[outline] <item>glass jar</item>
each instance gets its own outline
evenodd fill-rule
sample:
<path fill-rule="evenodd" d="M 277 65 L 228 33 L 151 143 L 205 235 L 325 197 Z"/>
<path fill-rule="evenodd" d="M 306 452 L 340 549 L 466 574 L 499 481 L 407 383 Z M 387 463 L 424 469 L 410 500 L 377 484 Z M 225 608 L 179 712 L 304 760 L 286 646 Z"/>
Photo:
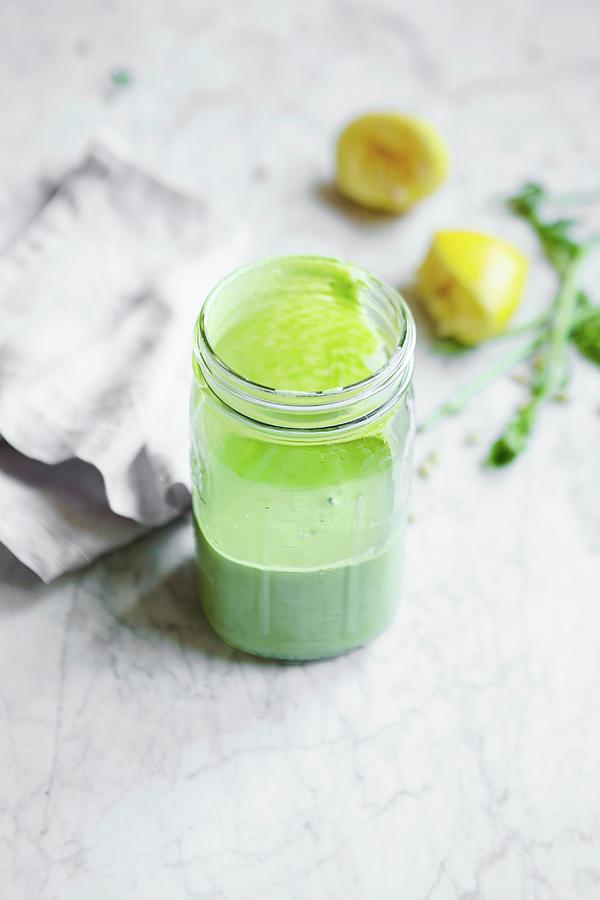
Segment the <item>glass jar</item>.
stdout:
<path fill-rule="evenodd" d="M 201 600 L 208 621 L 226 643 L 255 655 L 304 660 L 333 656 L 364 644 L 389 626 L 397 607 L 403 563 L 403 539 L 414 432 L 411 379 L 416 331 L 410 311 L 399 293 L 355 265 L 321 257 L 290 257 L 257 262 L 232 273 L 211 291 L 196 324 L 191 415 L 193 503 Z M 371 372 L 353 383 L 330 386 L 346 372 L 354 372 L 352 357 L 361 341 L 369 345 Z M 273 369 L 261 374 L 266 359 Z"/>

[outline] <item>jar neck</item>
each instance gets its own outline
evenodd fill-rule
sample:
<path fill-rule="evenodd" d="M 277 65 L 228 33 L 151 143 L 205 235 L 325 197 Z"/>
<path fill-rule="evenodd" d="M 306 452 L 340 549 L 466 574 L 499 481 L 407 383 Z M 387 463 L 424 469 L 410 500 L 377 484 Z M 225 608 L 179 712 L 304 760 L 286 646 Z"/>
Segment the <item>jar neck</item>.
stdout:
<path fill-rule="evenodd" d="M 414 363 L 415 327 L 409 308 L 399 293 L 367 272 L 350 264 L 344 264 L 353 275 L 360 278 L 362 306 L 365 314 L 387 337 L 390 349 L 389 358 L 376 372 L 362 380 L 348 386 L 320 391 L 303 391 L 281 390 L 252 382 L 230 368 L 217 354 L 211 345 L 209 317 L 219 303 L 223 288 L 234 279 L 243 279 L 246 273 L 253 272 L 256 278 L 256 269 L 268 262 L 254 264 L 237 271 L 216 286 L 207 299 L 196 324 L 194 347 L 194 369 L 196 377 L 233 413 L 259 426 L 285 430 L 305 439 L 326 429 L 345 430 L 369 423 L 387 414 L 407 390 L 411 381 Z M 311 257 L 311 262 L 321 258 Z M 322 260 L 328 263 L 339 261 Z"/>

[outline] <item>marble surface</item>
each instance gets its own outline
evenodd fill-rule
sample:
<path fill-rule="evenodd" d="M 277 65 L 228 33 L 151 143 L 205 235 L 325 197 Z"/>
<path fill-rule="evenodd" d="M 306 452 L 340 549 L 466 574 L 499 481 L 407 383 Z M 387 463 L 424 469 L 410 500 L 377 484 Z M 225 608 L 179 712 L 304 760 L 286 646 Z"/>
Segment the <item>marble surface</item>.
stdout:
<path fill-rule="evenodd" d="M 480 458 L 523 391 L 513 380 L 499 382 L 461 417 L 418 441 L 417 463 L 435 448 L 440 458 L 429 479 L 415 479 L 402 606 L 394 627 L 371 646 L 335 661 L 288 666 L 254 660 L 223 647 L 203 621 L 195 596 L 190 522 L 181 522 L 99 562 L 86 572 L 45 587 L 6 553 L 0 556 L 0 896 L 9 900 L 251 900 L 598 900 L 600 886 L 600 380 L 592 366 L 576 361 L 570 402 L 545 409 L 532 449 L 512 470 L 483 472 Z M 339 254 L 372 268 L 397 285 L 407 284 L 435 226 L 492 228 L 534 251 L 526 229 L 503 213 L 496 198 L 528 176 L 545 177 L 559 191 L 598 187 L 600 71 L 597 43 L 600 14 L 595 0 L 482 2 L 289 2 L 249 0 L 242 5 L 178 0 L 114 3 L 25 0 L 0 7 L 0 80 L 4 93 L 0 123 L 0 241 L 5 244 L 33 214 L 54 180 L 97 135 L 107 136 L 152 170 L 249 224 L 252 256 L 293 250 Z M 429 115 L 442 126 L 454 150 L 454 177 L 439 194 L 402 221 L 364 215 L 338 201 L 330 187 L 333 137 L 346 118 L 369 107 L 400 107 Z M 419 345 L 416 382 L 420 410 L 426 411 L 493 350 L 465 361 L 434 358 L 423 339 Z M 541 266 L 530 281 L 528 311 L 544 301 L 553 283 Z M 128 69 L 130 85 L 114 85 L 111 71 Z M 482 443 L 468 447 L 464 438 L 475 429 Z"/>

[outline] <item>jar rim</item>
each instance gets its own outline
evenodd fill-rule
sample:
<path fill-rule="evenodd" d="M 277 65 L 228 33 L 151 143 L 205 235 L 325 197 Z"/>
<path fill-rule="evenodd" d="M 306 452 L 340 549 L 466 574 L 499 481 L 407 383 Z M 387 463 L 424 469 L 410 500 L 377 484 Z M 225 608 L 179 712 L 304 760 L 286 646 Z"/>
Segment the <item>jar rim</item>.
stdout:
<path fill-rule="evenodd" d="M 374 406 L 371 412 L 388 403 L 390 387 L 395 387 L 394 393 L 402 393 L 409 384 L 413 369 L 416 331 L 411 311 L 401 294 L 369 271 L 351 262 L 338 258 L 312 254 L 288 254 L 260 259 L 237 268 L 223 278 L 211 289 L 202 305 L 195 327 L 194 359 L 209 387 L 216 396 L 235 411 L 262 424 L 281 424 L 250 415 L 234 401 L 244 401 L 254 408 L 265 410 L 277 410 L 282 413 L 335 412 L 376 397 L 387 388 L 387 397 Z M 380 368 L 359 381 L 339 387 L 312 391 L 281 389 L 255 382 L 232 369 L 218 354 L 210 342 L 207 325 L 207 316 L 224 289 L 233 282 L 263 267 L 288 261 L 320 263 L 333 263 L 364 279 L 365 283 L 392 304 L 401 317 L 402 327 L 393 351 Z M 304 416 L 301 424 L 286 427 L 308 427 Z M 364 417 L 361 413 L 353 418 L 358 420 Z"/>

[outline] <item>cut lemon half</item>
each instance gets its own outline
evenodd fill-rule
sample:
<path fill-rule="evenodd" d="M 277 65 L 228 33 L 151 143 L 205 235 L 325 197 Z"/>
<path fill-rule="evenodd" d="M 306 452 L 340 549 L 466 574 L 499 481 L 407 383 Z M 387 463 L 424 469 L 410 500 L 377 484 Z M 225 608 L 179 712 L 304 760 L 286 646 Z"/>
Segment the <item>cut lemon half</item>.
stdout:
<path fill-rule="evenodd" d="M 421 298 L 436 326 L 437 333 L 442 337 L 452 337 L 467 345 L 475 344 L 502 332 L 521 301 L 529 263 L 519 249 L 503 239 L 472 231 L 441 231 L 436 233 L 428 253 L 418 272 L 418 285 Z"/>
<path fill-rule="evenodd" d="M 403 212 L 431 193 L 445 180 L 449 165 L 449 156 L 445 141 L 433 126 L 415 117 L 393 113 L 371 113 L 352 121 L 342 132 L 337 144 L 337 185 L 342 194 L 350 199 L 371 209 L 393 213 Z"/>

